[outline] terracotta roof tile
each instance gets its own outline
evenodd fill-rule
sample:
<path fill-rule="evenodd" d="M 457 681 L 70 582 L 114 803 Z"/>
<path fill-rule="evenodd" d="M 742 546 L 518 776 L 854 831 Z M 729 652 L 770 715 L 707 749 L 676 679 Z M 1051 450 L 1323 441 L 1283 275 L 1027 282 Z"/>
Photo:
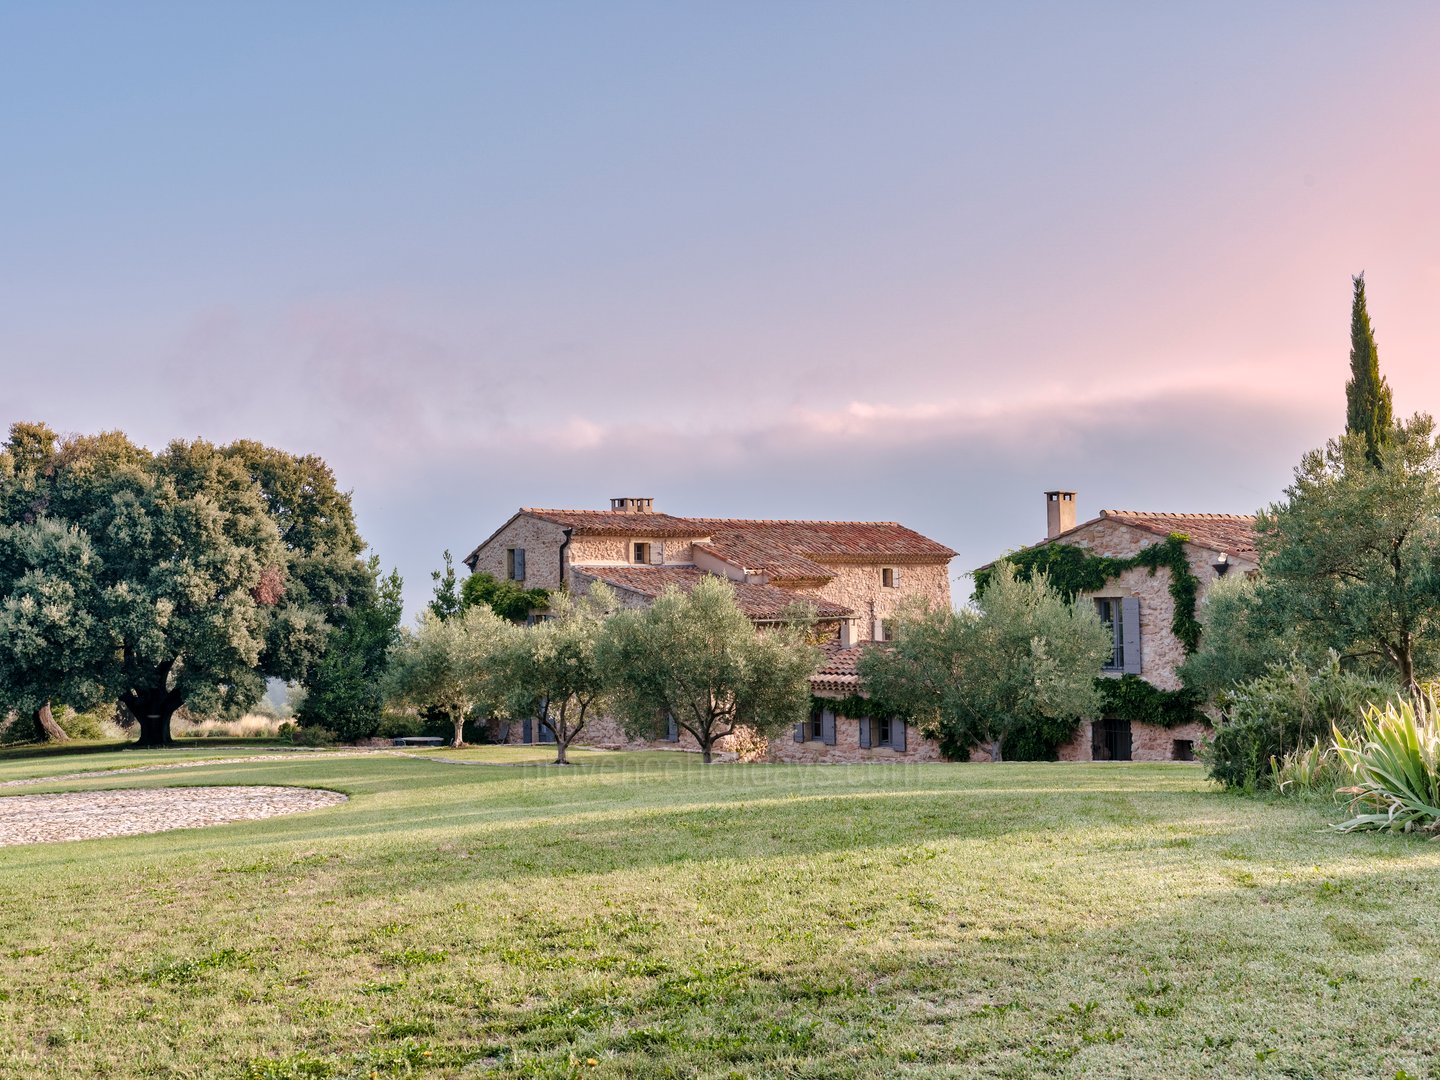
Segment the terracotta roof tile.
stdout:
<path fill-rule="evenodd" d="M 867 560 L 924 561 L 947 561 L 955 556 L 955 551 L 895 522 L 822 521 L 675 517 L 667 514 L 622 511 L 525 508 L 521 512 L 573 529 L 578 535 L 692 538 L 703 542 L 703 549 L 744 570 L 766 573 L 776 580 L 827 580 L 835 576 L 824 562 Z"/>
<path fill-rule="evenodd" d="M 1180 533 L 1187 535 L 1193 543 L 1205 548 L 1242 556 L 1254 560 L 1257 554 L 1254 516 L 1219 514 L 1185 514 L 1115 510 L 1101 510 L 1101 518 L 1120 521 L 1162 536 Z"/>
<path fill-rule="evenodd" d="M 687 592 L 703 579 L 716 576 L 694 567 L 642 567 L 575 564 L 571 571 L 646 597 L 656 598 L 668 587 L 673 586 Z M 810 596 L 801 596 L 777 586 L 731 582 L 740 609 L 751 619 L 764 621 L 781 618 L 788 607 L 797 601 L 812 604 L 821 619 L 846 618 L 853 614 L 850 608 Z"/>
<path fill-rule="evenodd" d="M 812 688 L 847 693 L 860 692 L 861 682 L 857 667 L 860 658 L 866 650 L 877 647 L 876 642 L 865 642 L 847 647 L 832 644 L 821 647 L 826 657 L 811 679 Z"/>
<path fill-rule="evenodd" d="M 798 555 L 817 561 L 828 557 L 851 558 L 888 557 L 948 560 L 956 555 L 953 550 L 895 522 L 716 519 L 688 519 L 704 529 L 712 538 L 733 537 L 749 545 L 763 545 L 787 555 Z"/>
<path fill-rule="evenodd" d="M 830 580 L 834 575 L 830 569 L 803 556 L 786 550 L 770 538 L 748 535 L 743 531 L 717 533 L 710 541 L 697 543 L 696 547 L 748 572 L 767 573 L 772 579 L 791 580 Z"/>
<path fill-rule="evenodd" d="M 573 529 L 580 535 L 602 536 L 621 535 L 685 537 L 698 537 L 704 535 L 703 531 L 697 530 L 689 520 L 658 513 L 641 513 L 605 510 L 583 510 L 522 508 L 521 512 Z"/>

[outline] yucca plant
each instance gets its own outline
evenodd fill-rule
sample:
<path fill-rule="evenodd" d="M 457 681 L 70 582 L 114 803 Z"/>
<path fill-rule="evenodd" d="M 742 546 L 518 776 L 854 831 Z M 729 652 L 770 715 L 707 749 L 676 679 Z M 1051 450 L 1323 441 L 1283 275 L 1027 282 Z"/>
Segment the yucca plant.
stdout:
<path fill-rule="evenodd" d="M 1339 757 L 1333 745 L 1325 745 L 1317 738 L 1311 745 L 1299 747 L 1280 757 L 1272 756 L 1270 760 L 1271 777 L 1274 788 L 1283 795 L 1303 795 L 1325 790 L 1333 792 L 1343 783 L 1348 781 L 1351 774 Z"/>
<path fill-rule="evenodd" d="M 1436 724 L 1440 708 L 1433 692 L 1418 694 L 1414 702 L 1402 699 L 1387 702 L 1383 710 L 1373 704 L 1365 708 L 1360 731 L 1349 737 L 1337 728 L 1334 732 L 1334 748 L 1342 763 L 1352 772 L 1355 784 L 1343 792 L 1352 796 L 1350 809 L 1356 816 L 1334 827 L 1343 832 L 1370 829 L 1395 831 L 1440 830 L 1440 724 Z"/>

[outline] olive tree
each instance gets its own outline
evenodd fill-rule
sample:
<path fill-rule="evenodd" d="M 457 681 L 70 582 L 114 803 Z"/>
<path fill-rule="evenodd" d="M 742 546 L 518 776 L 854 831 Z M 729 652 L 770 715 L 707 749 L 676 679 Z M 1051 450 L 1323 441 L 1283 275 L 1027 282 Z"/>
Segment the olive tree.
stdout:
<path fill-rule="evenodd" d="M 1078 721 L 1099 708 L 1095 680 L 1112 649 L 1112 637 L 1091 605 L 1070 603 L 1051 587 L 1042 573 L 1020 581 L 1013 566 L 1001 562 L 972 606 L 961 610 L 915 603 L 904 608 L 895 621 L 894 641 L 865 651 L 857 665 L 866 693 L 917 725 L 926 736 L 937 739 L 948 757 L 964 760 L 976 746 L 988 745 L 992 758 L 1049 758 L 1073 734 Z"/>
<path fill-rule="evenodd" d="M 397 703 L 413 706 L 444 717 L 453 725 L 453 747 L 462 747 L 464 722 L 478 712 L 501 716 L 505 702 L 499 660 L 509 646 L 509 637 L 518 631 L 515 627 L 484 607 L 476 607 L 450 618 L 441 618 L 428 609 L 421 613 L 416 629 L 405 631 L 391 658 L 387 698 Z"/>
<path fill-rule="evenodd" d="M 797 608 L 794 619 L 759 630 L 740 609 L 728 580 L 706 576 L 688 593 L 670 587 L 645 609 L 619 611 L 607 621 L 597 648 L 598 660 L 610 679 L 614 706 L 627 733 L 635 737 L 658 738 L 671 722 L 695 738 L 706 763 L 712 760 L 715 743 L 744 725 L 763 735 L 775 735 L 808 716 L 810 705 L 809 679 L 819 666 L 822 654 L 808 641 L 808 624 Z"/>
<path fill-rule="evenodd" d="M 527 626 L 517 627 L 498 652 L 497 662 L 510 716 L 530 716 L 550 730 L 556 742 L 556 765 L 568 764 L 568 749 L 594 715 L 606 704 L 607 679 L 596 654 L 606 619 L 615 606 L 614 593 L 599 582 L 578 599 L 562 592 L 550 599 L 550 617 Z"/>

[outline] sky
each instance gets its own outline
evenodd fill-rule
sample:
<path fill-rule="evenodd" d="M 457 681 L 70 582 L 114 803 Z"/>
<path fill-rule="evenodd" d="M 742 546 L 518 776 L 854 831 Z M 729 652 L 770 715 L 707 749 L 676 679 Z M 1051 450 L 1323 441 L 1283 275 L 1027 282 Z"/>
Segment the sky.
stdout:
<path fill-rule="evenodd" d="M 363 536 L 406 580 L 410 611 L 422 605 L 444 548 L 461 558 L 520 506 L 605 508 L 611 496 L 641 495 L 677 515 L 898 520 L 956 549 L 957 594 L 963 571 L 1044 535 L 1044 489 L 1076 489 L 1082 520 L 1102 508 L 1249 513 L 1281 497 L 1299 456 L 1343 428 L 1351 275 L 1365 271 L 1380 354 L 1400 414 L 1437 408 L 1440 334 L 1440 6 L 1429 3 L 992 4 L 952 2 L 464 3 L 27 4 L 0 0 L 0 424 L 39 419 L 66 433 L 118 428 L 157 449 L 173 438 L 253 439 L 326 458 L 353 499 Z"/>

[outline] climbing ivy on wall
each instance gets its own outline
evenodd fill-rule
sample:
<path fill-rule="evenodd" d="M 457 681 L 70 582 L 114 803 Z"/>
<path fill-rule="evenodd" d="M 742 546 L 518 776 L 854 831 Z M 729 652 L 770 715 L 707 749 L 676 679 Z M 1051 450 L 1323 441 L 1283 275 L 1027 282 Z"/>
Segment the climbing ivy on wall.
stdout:
<path fill-rule="evenodd" d="M 1199 694 L 1186 689 L 1172 690 L 1159 689 L 1137 675 L 1129 674 L 1117 677 L 1098 676 L 1095 683 L 1101 699 L 1100 715 L 1170 728 L 1201 718 Z"/>
<path fill-rule="evenodd" d="M 1101 556 L 1074 544 L 1044 544 L 1007 555 L 1003 559 L 1016 567 L 1018 577 L 1026 581 L 1037 571 L 1045 573 L 1051 585 L 1069 600 L 1081 593 L 1098 591 L 1110 580 L 1127 570 L 1144 567 L 1152 574 L 1162 567 L 1170 571 L 1170 594 L 1173 602 L 1172 631 L 1188 653 L 1193 653 L 1198 645 L 1201 629 L 1195 612 L 1199 582 L 1192 571 L 1185 553 L 1186 534 L 1173 533 L 1161 543 L 1148 546 L 1129 557 Z M 992 567 L 975 572 L 975 596 L 981 595 L 989 583 Z"/>
<path fill-rule="evenodd" d="M 882 702 L 868 696 L 856 693 L 841 698 L 825 697 L 812 694 L 812 713 L 829 709 L 836 715 L 851 718 L 860 718 L 870 716 L 898 715 L 896 710 L 886 708 Z"/>

